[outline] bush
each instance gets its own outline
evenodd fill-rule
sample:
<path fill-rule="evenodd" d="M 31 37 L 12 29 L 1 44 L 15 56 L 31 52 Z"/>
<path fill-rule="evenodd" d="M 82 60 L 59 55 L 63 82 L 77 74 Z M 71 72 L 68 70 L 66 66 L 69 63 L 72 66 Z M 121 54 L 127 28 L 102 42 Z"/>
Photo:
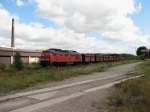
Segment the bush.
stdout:
<path fill-rule="evenodd" d="M 5 70 L 6 69 L 6 65 L 4 64 L 0 64 L 0 70 Z"/>
<path fill-rule="evenodd" d="M 23 68 L 23 63 L 21 59 L 20 53 L 18 52 L 16 52 L 14 59 L 14 65 L 17 70 L 22 70 Z"/>
<path fill-rule="evenodd" d="M 141 60 L 145 60 L 145 56 L 143 55 L 141 55 L 137 57 L 139 58 L 137 59 Z"/>

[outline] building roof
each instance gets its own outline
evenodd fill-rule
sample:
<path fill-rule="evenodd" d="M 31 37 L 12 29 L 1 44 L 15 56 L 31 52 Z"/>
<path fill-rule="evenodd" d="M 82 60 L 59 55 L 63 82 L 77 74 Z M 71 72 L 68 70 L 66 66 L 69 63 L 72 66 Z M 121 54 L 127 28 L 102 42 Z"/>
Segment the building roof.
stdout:
<path fill-rule="evenodd" d="M 28 52 L 42 52 L 42 50 L 34 50 L 22 49 L 9 48 L 4 47 L 0 47 L 0 50 L 3 51 L 15 51 Z"/>
<path fill-rule="evenodd" d="M 14 52 L 20 52 L 21 56 L 40 56 L 42 51 L 43 50 L 33 50 L 21 49 L 17 49 L 2 47 L 0 47 L 0 56 L 10 56 L 14 55 Z"/>

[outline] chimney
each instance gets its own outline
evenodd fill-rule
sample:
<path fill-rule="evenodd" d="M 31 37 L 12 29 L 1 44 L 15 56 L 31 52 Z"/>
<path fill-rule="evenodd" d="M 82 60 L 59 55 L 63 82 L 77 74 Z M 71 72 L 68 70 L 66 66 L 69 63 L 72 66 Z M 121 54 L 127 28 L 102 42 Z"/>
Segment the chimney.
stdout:
<path fill-rule="evenodd" d="M 11 36 L 11 47 L 14 48 L 15 48 L 15 43 L 14 30 L 14 18 L 12 18 L 12 23 Z"/>

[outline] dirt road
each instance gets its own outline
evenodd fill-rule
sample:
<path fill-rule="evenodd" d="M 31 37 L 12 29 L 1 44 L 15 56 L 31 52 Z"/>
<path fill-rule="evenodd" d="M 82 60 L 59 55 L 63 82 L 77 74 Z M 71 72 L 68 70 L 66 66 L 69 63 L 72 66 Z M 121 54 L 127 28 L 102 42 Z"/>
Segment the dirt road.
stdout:
<path fill-rule="evenodd" d="M 109 91 L 107 89 L 111 87 L 116 81 L 126 78 L 128 73 L 132 72 L 137 64 L 139 64 L 140 63 L 136 63 L 132 64 L 128 64 L 110 68 L 104 72 L 97 73 L 90 75 L 81 76 L 64 80 L 65 81 L 51 83 L 44 86 L 40 86 L 40 89 L 33 89 L 33 90 L 15 94 L 3 97 L 0 97 L 0 102 L 1 100 L 0 107 L 0 112 L 101 112 L 100 107 L 106 99 L 105 99 L 108 93 L 109 95 Z"/>

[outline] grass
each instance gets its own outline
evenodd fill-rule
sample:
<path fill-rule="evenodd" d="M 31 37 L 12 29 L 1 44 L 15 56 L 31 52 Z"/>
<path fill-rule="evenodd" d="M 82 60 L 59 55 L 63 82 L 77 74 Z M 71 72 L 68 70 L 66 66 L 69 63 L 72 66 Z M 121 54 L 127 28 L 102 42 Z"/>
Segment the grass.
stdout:
<path fill-rule="evenodd" d="M 111 94 L 108 99 L 109 99 L 108 106 L 110 112 L 150 112 L 150 61 L 146 61 L 144 62 L 138 66 L 138 70 L 140 73 L 144 73 L 146 75 L 143 78 L 131 80 L 124 82 L 120 84 L 117 84 L 113 89 Z"/>
<path fill-rule="evenodd" d="M 76 76 L 80 75 L 84 75 L 96 72 L 100 72 L 104 70 L 109 67 L 118 65 L 128 63 L 134 62 L 132 61 L 122 61 L 124 62 L 119 62 L 99 63 L 84 65 L 69 66 L 61 67 L 56 67 L 52 66 L 47 68 L 43 68 L 36 64 L 32 65 L 28 65 L 26 64 L 24 69 L 22 71 L 18 71 L 14 69 L 11 66 L 11 70 L 10 68 L 8 68 L 4 71 L 0 71 L 0 93 L 5 94 L 3 93 L 8 93 L 8 92 L 16 90 L 25 89 L 25 88 L 33 86 L 40 83 L 46 83 L 52 81 L 58 81 L 63 80 L 67 78 Z"/>

